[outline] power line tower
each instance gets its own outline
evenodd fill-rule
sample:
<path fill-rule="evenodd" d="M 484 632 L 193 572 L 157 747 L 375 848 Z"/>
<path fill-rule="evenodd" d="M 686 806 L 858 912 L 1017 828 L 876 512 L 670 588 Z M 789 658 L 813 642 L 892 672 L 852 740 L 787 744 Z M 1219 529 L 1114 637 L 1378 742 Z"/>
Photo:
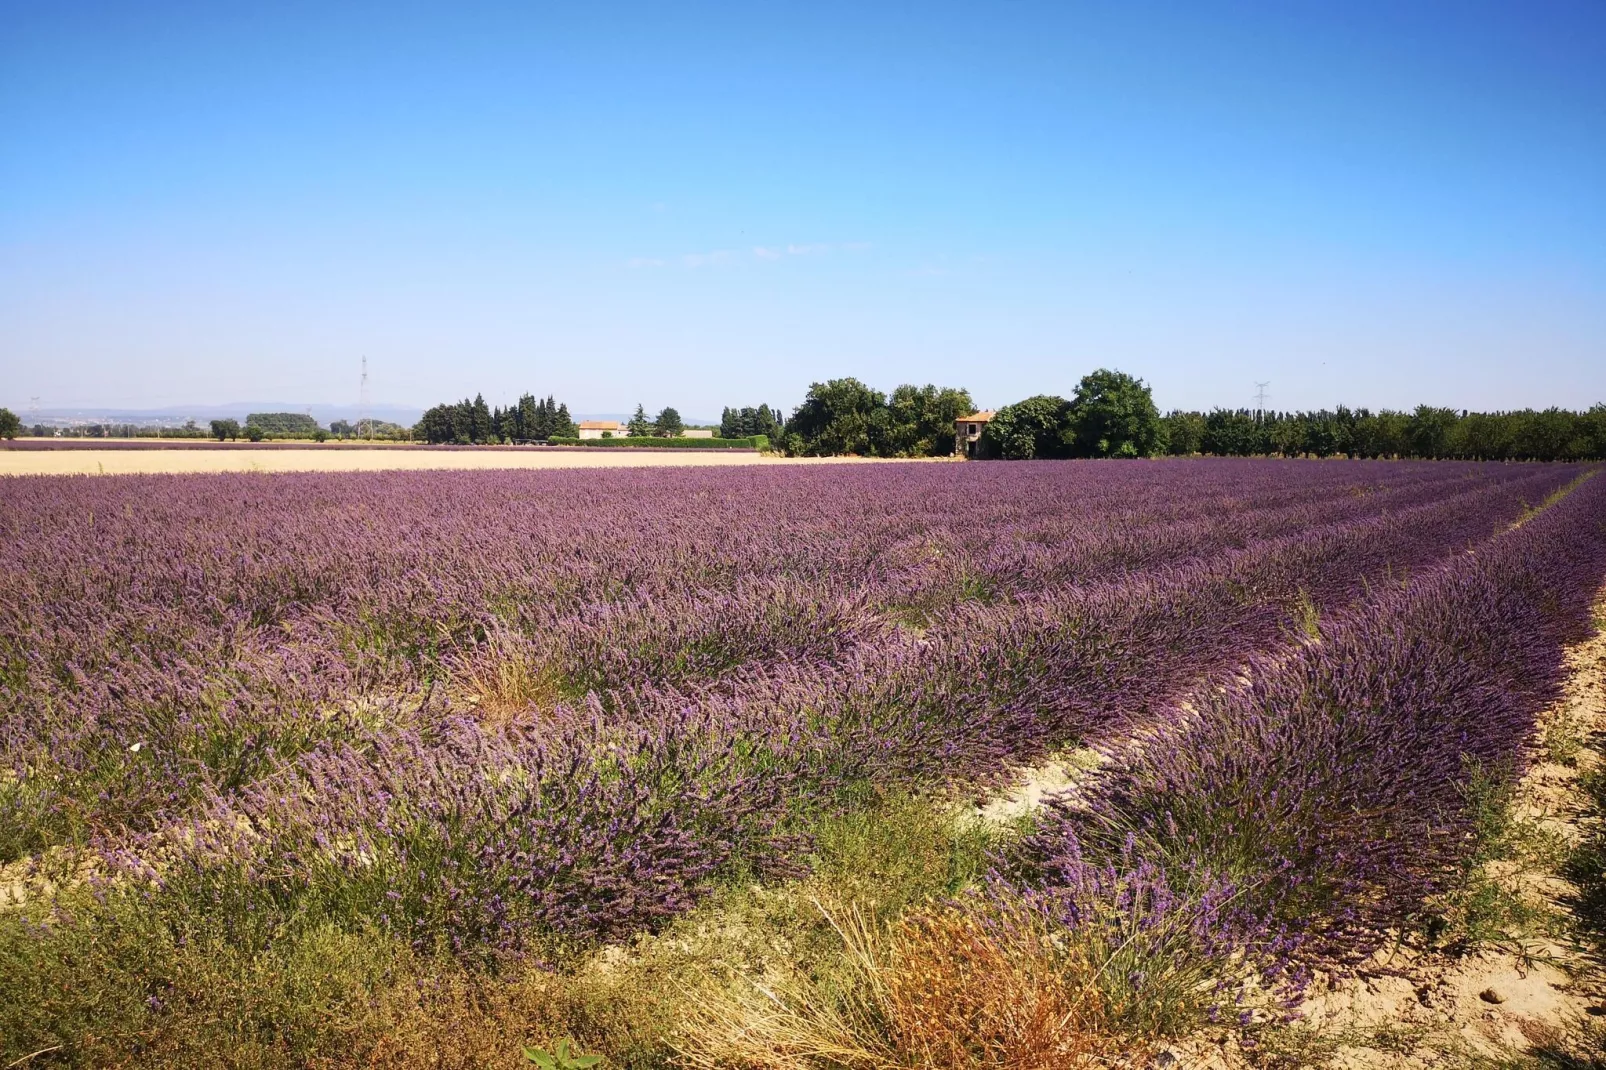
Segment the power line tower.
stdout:
<path fill-rule="evenodd" d="M 369 379 L 366 355 L 361 360 L 358 431 L 360 437 L 371 439 L 371 423 L 367 414 L 369 402 Z"/>
<path fill-rule="evenodd" d="M 1257 391 L 1255 396 L 1256 412 L 1256 418 L 1257 422 L 1263 421 L 1265 407 L 1265 403 L 1267 399 L 1266 387 L 1269 387 L 1269 381 L 1256 383 Z"/>

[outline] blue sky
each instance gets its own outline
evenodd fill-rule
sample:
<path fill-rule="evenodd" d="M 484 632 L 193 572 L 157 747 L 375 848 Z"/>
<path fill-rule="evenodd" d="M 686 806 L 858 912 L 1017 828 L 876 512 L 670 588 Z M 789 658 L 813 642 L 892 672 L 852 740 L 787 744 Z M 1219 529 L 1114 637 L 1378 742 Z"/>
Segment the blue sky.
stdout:
<path fill-rule="evenodd" d="M 811 380 L 852 374 L 886 390 L 904 381 L 965 385 L 984 406 L 1073 389 L 1086 370 L 1112 365 L 1149 379 L 1163 408 L 1245 404 L 1263 379 L 1275 407 L 1444 405 L 1491 408 L 1606 402 L 1606 4 L 1585 2 L 1103 3 L 737 4 L 121 3 L 0 2 L 0 404 L 153 406 L 246 399 L 353 402 L 365 353 L 377 400 L 421 405 L 467 394 L 555 393 L 579 412 L 669 406 L 703 416 L 730 404 L 796 405 Z"/>

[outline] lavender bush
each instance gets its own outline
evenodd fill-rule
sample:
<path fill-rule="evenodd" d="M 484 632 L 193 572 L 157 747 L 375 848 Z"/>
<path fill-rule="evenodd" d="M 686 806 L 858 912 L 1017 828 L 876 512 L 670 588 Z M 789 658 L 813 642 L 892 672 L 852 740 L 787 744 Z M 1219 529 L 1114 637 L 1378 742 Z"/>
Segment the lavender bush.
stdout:
<path fill-rule="evenodd" d="M 1340 619 L 1357 598 L 1394 606 L 1401 583 L 1490 538 L 1580 473 L 1570 466 L 1219 461 L 648 472 L 155 477 L 10 481 L 0 486 L 0 859 L 63 845 L 89 850 L 111 872 L 109 889 L 134 885 L 244 945 L 268 944 L 297 924 L 371 925 L 465 955 L 531 952 L 554 940 L 607 940 L 663 923 L 723 880 L 793 873 L 807 861 L 809 822 L 876 787 L 975 793 L 1059 745 L 1111 740 L 1178 720 L 1176 705 L 1260 656 L 1312 657 L 1301 613 Z M 1352 625 L 1321 623 L 1322 651 L 1339 650 Z M 1577 510 L 1522 528 L 1524 546 Z M 1125 812 L 1115 776 L 1105 812 Z"/>
<path fill-rule="evenodd" d="M 1606 577 L 1606 480 L 1594 478 L 1524 525 L 1418 574 L 1408 585 L 1380 589 L 1324 630 L 1321 642 L 1254 659 L 1244 685 L 1195 693 L 1192 712 L 1176 711 L 1152 737 L 1130 746 L 1074 797 L 1058 798 L 1037 831 L 994 873 L 997 886 L 1030 899 L 1074 926 L 1090 901 L 1120 914 L 1120 904 L 1096 893 L 1110 871 L 1162 873 L 1172 910 L 1195 915 L 1231 889 L 1236 915 L 1223 927 L 1208 928 L 1212 947 L 1246 951 L 1274 970 L 1315 959 L 1338 965 L 1369 954 L 1384 929 L 1407 922 L 1452 879 L 1470 850 L 1475 816 L 1466 788 L 1477 777 L 1509 780 L 1521 771 L 1540 711 L 1559 694 L 1563 645 L 1587 634 L 1592 602 Z"/>

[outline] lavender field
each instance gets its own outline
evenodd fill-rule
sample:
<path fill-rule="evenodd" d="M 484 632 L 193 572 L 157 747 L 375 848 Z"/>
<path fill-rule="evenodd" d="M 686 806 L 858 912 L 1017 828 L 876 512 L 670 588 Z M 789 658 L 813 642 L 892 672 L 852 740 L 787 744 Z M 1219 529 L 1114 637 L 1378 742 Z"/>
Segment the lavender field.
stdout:
<path fill-rule="evenodd" d="M 1355 962 L 1447 888 L 1476 844 L 1468 782 L 1515 778 L 1606 576 L 1606 482 L 1581 465 L 1187 460 L 770 468 L 26 478 L 0 484 L 0 1066 L 38 1051 L 31 1065 L 520 1065 L 520 1045 L 569 1038 L 623 1066 L 1065 1065 L 1208 1023 L 1265 1018 L 1295 999 L 1310 971 Z M 1073 759 L 1076 785 L 1019 821 L 968 817 L 1039 769 Z M 870 995 L 850 967 L 875 940 L 891 940 L 889 977 Z M 995 994 L 950 988 L 947 971 L 992 962 Z"/>

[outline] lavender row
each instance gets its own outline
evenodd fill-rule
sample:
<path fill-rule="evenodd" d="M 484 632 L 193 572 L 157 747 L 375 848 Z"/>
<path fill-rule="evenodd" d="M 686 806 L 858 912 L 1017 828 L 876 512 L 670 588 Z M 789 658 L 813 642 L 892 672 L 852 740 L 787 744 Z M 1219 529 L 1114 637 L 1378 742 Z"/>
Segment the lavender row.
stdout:
<path fill-rule="evenodd" d="M 402 476 L 375 484 L 349 478 L 77 481 L 8 483 L 0 633 L 0 754 L 13 773 L 0 789 L 0 857 L 117 826 L 145 827 L 186 807 L 202 789 L 227 792 L 253 782 L 298 753 L 436 715 L 442 692 L 513 670 L 525 677 L 503 701 L 576 702 L 587 690 L 743 677 L 778 666 L 858 665 L 862 651 L 899 643 L 889 623 L 919 600 L 938 618 L 1029 597 L 1043 578 L 1007 555 L 984 566 L 959 533 L 975 523 L 990 533 L 989 548 L 1098 537 L 1128 521 L 1215 512 L 1226 535 L 1218 543 L 1189 528 L 1196 555 L 1241 539 L 1267 502 L 1268 525 L 1333 515 L 1335 497 L 1354 517 L 1487 484 L 1535 499 L 1560 476 L 1556 469 L 1490 466 L 1270 466 L 1043 466 L 881 469 L 871 474 L 750 473 L 728 485 L 689 471 L 650 496 L 626 493 L 646 482 L 640 475 L 607 479 Z M 732 510 L 742 494 L 740 520 L 710 540 L 701 509 Z M 1175 557 L 1177 542 L 1154 538 L 1157 563 Z M 899 547 L 936 548 L 917 561 L 898 560 Z M 1168 531 L 1157 520 L 1126 540 Z M 1142 566 L 1142 550 L 1127 553 L 1127 569 Z"/>
<path fill-rule="evenodd" d="M 734 708 L 775 710 L 783 724 L 801 716 L 820 728 L 835 766 L 866 779 L 934 784 L 949 780 L 983 785 L 1054 748 L 1119 736 L 1168 717 L 1170 706 L 1207 679 L 1223 677 L 1257 655 L 1303 641 L 1300 613 L 1340 610 L 1373 585 L 1403 578 L 1485 539 L 1520 515 L 1523 499 L 1498 486 L 1383 517 L 1320 528 L 1198 561 L 1104 584 L 1044 593 L 1028 603 L 969 609 L 961 622 L 917 639 L 885 642 L 843 665 L 792 667 L 733 688 Z"/>
<path fill-rule="evenodd" d="M 273 916 L 258 900 L 295 901 L 294 915 L 365 916 L 421 940 L 440 939 L 459 949 L 525 949 L 535 933 L 585 938 L 617 936 L 682 911 L 716 880 L 741 872 L 790 873 L 807 847 L 794 833 L 840 789 L 871 782 L 939 786 L 953 779 L 982 782 L 1060 742 L 1136 724 L 1209 671 L 1283 638 L 1289 601 L 1303 588 L 1339 599 L 1386 567 L 1419 567 L 1486 535 L 1518 512 L 1521 502 L 1496 487 L 1395 515 L 1266 543 L 1220 561 L 1040 602 L 1025 611 L 995 613 L 988 639 L 906 640 L 863 649 L 849 665 L 782 666 L 728 688 L 690 693 L 648 684 L 569 714 L 517 716 L 506 732 L 489 732 L 476 721 L 449 717 L 429 730 L 384 730 L 355 743 L 321 745 L 282 774 L 228 797 L 218 794 L 203 818 L 142 839 L 120 857 L 131 872 L 159 877 L 191 898 L 243 899 L 254 919 Z"/>
<path fill-rule="evenodd" d="M 997 878 L 1073 927 L 1113 926 L 1148 932 L 1172 914 L 1171 929 L 1216 952 L 1248 949 L 1275 972 L 1295 961 L 1347 962 L 1372 951 L 1383 929 L 1405 923 L 1453 879 L 1474 842 L 1467 786 L 1474 777 L 1513 778 L 1521 772 L 1539 712 L 1560 694 L 1563 646 L 1588 634 L 1591 605 L 1606 578 L 1606 478 L 1596 477 L 1530 523 L 1469 555 L 1459 555 L 1404 589 L 1381 592 L 1369 605 L 1290 657 L 1257 665 L 1249 685 L 1200 697 L 1197 710 L 1105 770 L 1076 796 L 1055 801 L 1049 816 Z"/>

